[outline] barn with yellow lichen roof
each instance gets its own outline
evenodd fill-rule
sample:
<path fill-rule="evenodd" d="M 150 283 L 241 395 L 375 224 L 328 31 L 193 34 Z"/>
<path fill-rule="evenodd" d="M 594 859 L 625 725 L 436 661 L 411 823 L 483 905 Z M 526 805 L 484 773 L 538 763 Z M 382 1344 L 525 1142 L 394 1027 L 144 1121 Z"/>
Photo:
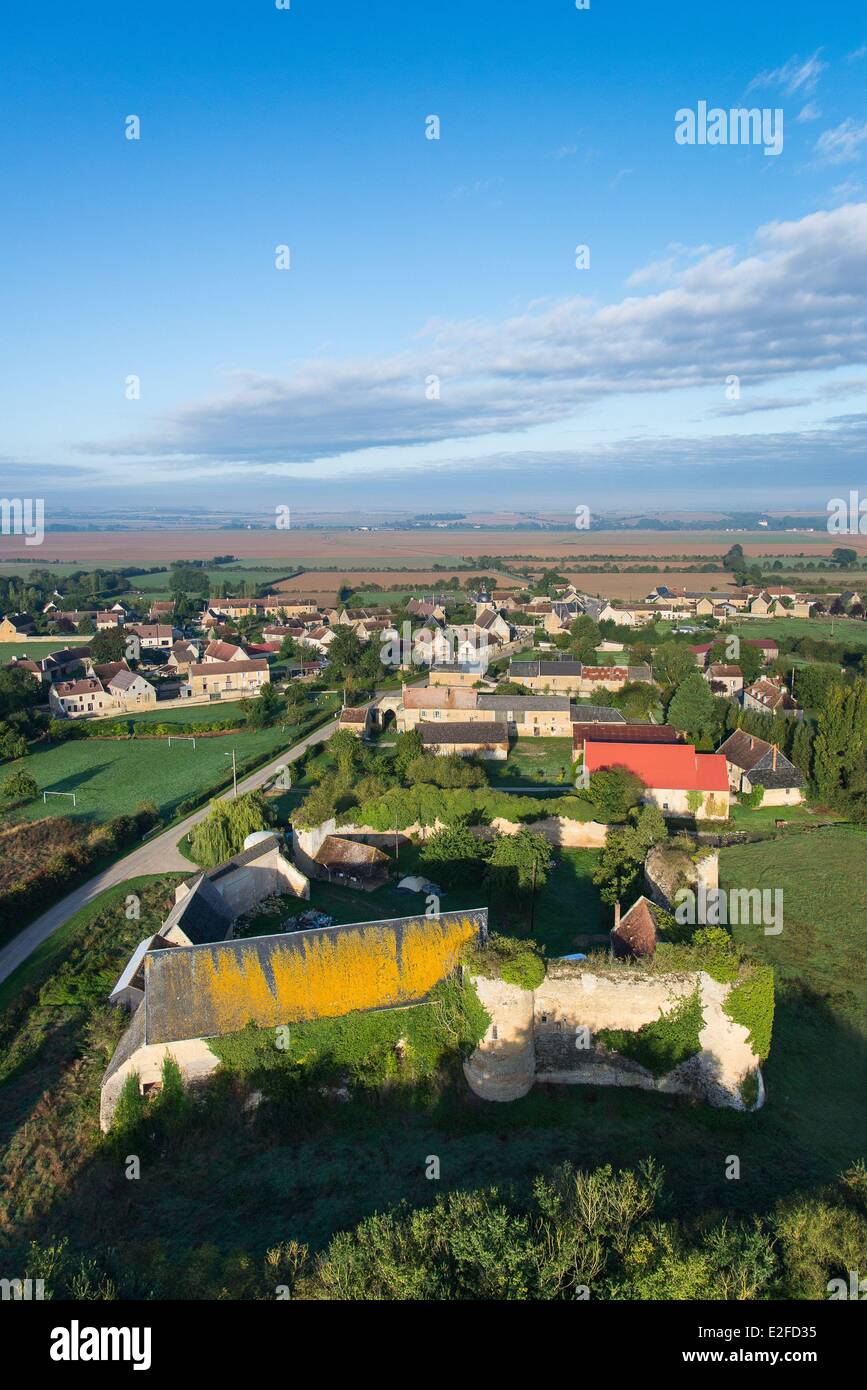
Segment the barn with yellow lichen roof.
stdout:
<path fill-rule="evenodd" d="M 457 967 L 464 944 L 486 937 L 487 910 L 476 909 L 354 924 L 151 951 L 144 958 L 144 997 L 103 1078 L 100 1120 L 106 1130 L 128 1075 L 136 1073 L 143 1088 L 158 1084 L 164 1057 L 171 1053 L 188 1080 L 204 1079 L 219 1063 L 205 1040 L 240 1031 L 249 1023 L 268 1027 L 420 1002 Z"/>

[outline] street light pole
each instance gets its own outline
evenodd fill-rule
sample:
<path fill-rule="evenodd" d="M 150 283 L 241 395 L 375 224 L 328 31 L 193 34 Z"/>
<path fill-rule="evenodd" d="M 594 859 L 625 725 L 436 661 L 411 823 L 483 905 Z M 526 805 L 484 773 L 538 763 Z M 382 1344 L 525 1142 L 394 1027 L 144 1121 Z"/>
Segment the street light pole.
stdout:
<path fill-rule="evenodd" d="M 233 771 L 233 797 L 237 797 L 237 785 L 235 749 L 233 747 L 231 754 L 225 752 L 223 756 L 232 757 Z"/>

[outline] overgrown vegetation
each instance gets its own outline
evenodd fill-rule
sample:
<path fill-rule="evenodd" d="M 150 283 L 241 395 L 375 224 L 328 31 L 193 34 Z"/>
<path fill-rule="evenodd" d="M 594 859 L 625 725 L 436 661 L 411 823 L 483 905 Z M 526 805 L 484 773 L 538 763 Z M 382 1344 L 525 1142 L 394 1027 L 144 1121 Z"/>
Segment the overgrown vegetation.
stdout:
<path fill-rule="evenodd" d="M 602 1030 L 595 1034 L 594 1041 L 596 1045 L 618 1053 L 644 1067 L 658 1077 L 666 1074 L 679 1064 L 700 1051 L 699 1035 L 703 1026 L 703 1013 L 699 991 L 697 987 L 692 994 L 661 1014 L 658 1018 L 633 1031 L 621 1030 Z"/>
<path fill-rule="evenodd" d="M 545 963 L 542 953 L 535 943 L 489 932 L 487 940 L 484 944 L 472 943 L 464 949 L 463 959 L 470 973 L 490 978 L 497 978 L 526 990 L 533 991 L 540 986 L 545 977 Z"/>

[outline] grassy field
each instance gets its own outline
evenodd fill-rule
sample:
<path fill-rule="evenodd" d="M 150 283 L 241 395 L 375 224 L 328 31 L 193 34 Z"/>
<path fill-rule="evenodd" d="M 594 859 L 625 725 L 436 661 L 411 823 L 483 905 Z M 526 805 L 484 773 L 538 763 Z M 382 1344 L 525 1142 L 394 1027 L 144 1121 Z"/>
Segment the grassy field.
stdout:
<path fill-rule="evenodd" d="M 277 753 L 294 742 L 298 731 L 292 725 L 283 733 L 279 726 L 259 731 L 244 731 L 191 743 L 182 742 L 169 746 L 167 739 L 139 740 L 86 739 L 47 747 L 40 746 L 14 765 L 32 774 L 40 790 L 39 798 L 3 815 L 2 824 L 54 814 L 75 816 L 89 822 L 101 822 L 132 811 L 139 802 L 152 799 L 162 816 L 172 816 L 181 802 L 208 789 L 231 772 L 231 757 L 233 747 L 238 761 Z M 67 797 L 51 797 L 43 804 L 42 791 L 74 792 L 78 801 L 75 808 Z"/>
<path fill-rule="evenodd" d="M 867 622 L 853 619 L 829 618 L 818 618 L 804 619 L 792 618 L 788 619 L 756 619 L 734 623 L 732 630 L 746 636 L 780 639 L 787 637 L 801 638 L 810 637 L 820 640 L 832 640 L 867 650 Z"/>
<path fill-rule="evenodd" d="M 32 638 L 17 642 L 0 642 L 0 665 L 9 661 L 14 657 L 19 658 L 27 657 L 33 660 L 41 660 L 54 652 L 71 646 L 86 645 L 88 640 L 86 637 L 77 637 L 74 633 L 64 637 L 44 638 L 36 639 Z"/>
<path fill-rule="evenodd" d="M 110 716 L 105 722 L 114 723 L 121 719 L 127 719 L 136 725 L 181 723 L 199 725 L 203 728 L 228 719 L 238 719 L 239 723 L 245 718 L 238 701 L 215 701 L 208 704 L 184 706 L 174 706 L 164 709 L 159 708 L 121 715 Z M 94 727 L 98 729 L 100 721 L 95 721 Z"/>

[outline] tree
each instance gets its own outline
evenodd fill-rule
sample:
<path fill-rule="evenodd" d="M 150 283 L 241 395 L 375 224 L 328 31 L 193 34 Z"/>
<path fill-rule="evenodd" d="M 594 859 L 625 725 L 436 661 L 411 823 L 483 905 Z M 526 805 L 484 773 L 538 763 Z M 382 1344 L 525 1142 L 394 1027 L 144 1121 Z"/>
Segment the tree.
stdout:
<path fill-rule="evenodd" d="M 569 628 L 569 649 L 573 652 L 576 659 L 592 664 L 596 661 L 596 649 L 602 639 L 599 626 L 588 616 L 582 615 L 573 620 Z"/>
<path fill-rule="evenodd" d="M 447 887 L 467 886 L 479 881 L 485 859 L 487 847 L 471 830 L 466 819 L 462 817 L 453 824 L 436 831 L 423 843 L 419 857 L 428 872 Z"/>
<path fill-rule="evenodd" d="M 250 834 L 267 828 L 273 821 L 273 811 L 259 792 L 251 792 L 232 798 L 225 798 L 213 801 L 209 815 L 190 832 L 190 847 L 194 860 L 205 868 L 211 868 L 226 861 L 241 851 L 246 837 Z"/>
<path fill-rule="evenodd" d="M 205 598 L 209 596 L 210 588 L 208 574 L 203 568 L 182 563 L 176 563 L 172 568 L 169 579 L 169 589 L 172 596 L 176 601 L 183 595 L 197 594 Z"/>
<path fill-rule="evenodd" d="M 127 641 L 127 635 L 122 628 L 118 627 L 97 632 L 90 644 L 92 659 L 96 662 L 106 663 L 122 660 L 125 656 Z"/>
<path fill-rule="evenodd" d="M 96 629 L 94 620 L 88 616 L 80 620 L 77 627 L 78 634 L 82 636 L 87 636 L 95 633 Z"/>
<path fill-rule="evenodd" d="M 256 697 L 242 699 L 239 704 L 246 723 L 253 728 L 263 728 L 273 723 L 283 710 L 284 703 L 275 687 L 269 681 L 261 686 L 259 693 Z"/>
<path fill-rule="evenodd" d="M 653 659 L 653 672 L 657 680 L 666 685 L 677 685 L 696 671 L 696 663 L 693 655 L 684 644 L 670 641 L 662 643 L 656 650 Z"/>
<path fill-rule="evenodd" d="M 524 827 L 515 834 L 498 834 L 491 843 L 486 878 L 493 892 L 502 898 L 514 899 L 544 885 L 550 868 L 552 857 L 551 847 L 543 835 Z"/>
<path fill-rule="evenodd" d="M 843 547 L 837 547 L 832 550 L 830 559 L 832 563 L 841 567 L 848 568 L 857 565 L 858 557 L 857 551 L 853 548 Z"/>
<path fill-rule="evenodd" d="M 4 781 L 0 790 L 4 799 L 12 801 L 33 799 L 38 793 L 38 786 L 34 778 L 21 768 L 10 773 Z"/>
<path fill-rule="evenodd" d="M 335 636 L 328 649 L 327 678 L 331 680 L 342 680 L 354 673 L 360 661 L 363 649 L 360 640 L 352 628 L 346 625 L 341 625 L 333 629 Z"/>
<path fill-rule="evenodd" d="M 739 543 L 734 543 L 723 557 L 723 565 L 726 570 L 734 571 L 745 570 L 746 564 L 743 548 Z"/>
<path fill-rule="evenodd" d="M 589 785 L 583 795 L 591 804 L 598 819 L 604 822 L 624 822 L 630 810 L 640 802 L 644 787 L 642 780 L 627 768 L 616 766 L 595 772 L 590 776 Z"/>
<path fill-rule="evenodd" d="M 699 739 L 714 728 L 716 717 L 714 696 L 708 684 L 701 674 L 695 671 L 679 684 L 667 710 L 667 720 L 676 730 L 688 733 L 694 740 Z"/>
<path fill-rule="evenodd" d="M 362 750 L 358 738 L 347 729 L 338 729 L 328 740 L 326 746 L 328 752 L 337 765 L 339 778 L 342 785 L 347 787 L 352 783 L 353 774 L 359 763 Z"/>

